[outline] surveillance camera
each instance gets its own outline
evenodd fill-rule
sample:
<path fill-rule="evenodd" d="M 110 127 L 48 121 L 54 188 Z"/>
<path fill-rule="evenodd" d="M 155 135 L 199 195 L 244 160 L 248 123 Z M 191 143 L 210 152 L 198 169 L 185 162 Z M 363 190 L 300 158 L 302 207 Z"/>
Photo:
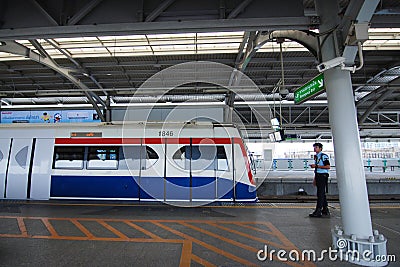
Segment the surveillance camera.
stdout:
<path fill-rule="evenodd" d="M 335 58 L 330 60 L 322 63 L 318 65 L 317 64 L 317 68 L 319 72 L 323 72 L 329 69 L 336 67 L 340 65 L 343 65 L 346 59 L 347 58 L 341 57 L 337 57 Z"/>
<path fill-rule="evenodd" d="M 280 96 L 284 99 L 286 98 L 289 93 L 289 90 L 287 89 L 281 89 L 279 92 Z"/>

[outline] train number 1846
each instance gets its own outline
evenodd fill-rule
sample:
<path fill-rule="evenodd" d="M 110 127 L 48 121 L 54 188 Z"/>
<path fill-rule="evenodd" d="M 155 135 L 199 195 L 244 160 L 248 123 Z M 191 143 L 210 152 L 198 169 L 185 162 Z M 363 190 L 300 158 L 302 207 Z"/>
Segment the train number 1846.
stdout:
<path fill-rule="evenodd" d="M 161 130 L 163 131 L 159 131 L 158 133 L 160 137 L 170 137 L 174 136 L 174 132 L 172 131 L 167 131 Z"/>

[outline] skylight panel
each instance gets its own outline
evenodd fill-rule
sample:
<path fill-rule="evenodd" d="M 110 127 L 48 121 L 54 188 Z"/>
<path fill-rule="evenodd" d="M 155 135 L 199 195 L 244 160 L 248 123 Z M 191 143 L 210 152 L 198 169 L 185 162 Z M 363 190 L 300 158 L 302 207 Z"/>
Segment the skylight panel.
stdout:
<path fill-rule="evenodd" d="M 396 40 L 367 40 L 363 45 L 363 50 L 399 50 L 400 48 L 400 39 Z"/>
<path fill-rule="evenodd" d="M 398 32 L 398 33 L 400 32 L 400 28 L 370 28 L 369 31 L 369 33 L 393 33 Z"/>
<path fill-rule="evenodd" d="M 68 49 L 69 52 L 73 54 L 76 53 L 85 53 L 102 52 L 107 52 L 107 50 L 106 48 L 98 47 L 96 48 L 76 48 Z"/>
<path fill-rule="evenodd" d="M 236 49 L 237 52 L 239 48 L 239 44 L 237 43 L 233 43 L 221 44 L 217 43 L 215 44 L 198 44 L 197 47 L 198 50 L 219 50 L 224 49 L 229 50 Z"/>
<path fill-rule="evenodd" d="M 180 51 L 189 50 L 193 50 L 195 49 L 195 45 L 165 45 L 161 46 L 152 46 L 153 50 L 156 51 L 160 51 L 177 50 L 182 50 Z"/>
<path fill-rule="evenodd" d="M 243 40 L 244 31 L 237 31 L 235 32 L 213 32 L 191 33 L 153 34 L 146 35 L 142 34 L 119 36 L 82 37 L 58 38 L 53 39 L 61 49 L 65 49 L 71 53 L 73 57 L 83 58 L 96 56 L 100 57 L 119 56 L 139 56 L 156 54 L 171 55 L 181 55 L 197 53 L 202 54 L 229 53 L 238 53 L 238 49 Z M 400 28 L 369 28 L 370 39 L 363 44 L 363 50 L 400 50 Z M 66 57 L 43 39 L 38 39 L 38 41 L 49 54 L 54 58 L 62 58 Z M 282 44 L 284 52 L 299 51 L 308 51 L 303 46 L 295 42 L 290 41 L 286 41 Z M 268 42 L 256 52 L 272 52 L 277 53 L 280 51 L 279 46 L 276 42 Z M 17 60 L 25 58 L 5 53 L 0 53 L 0 60 Z M 17 42 L 35 51 L 37 51 L 28 40 L 18 40 Z"/>
<path fill-rule="evenodd" d="M 295 42 L 289 41 L 285 41 L 287 42 L 282 43 L 282 51 L 285 52 L 304 51 L 308 51 L 306 48 L 299 44 Z M 260 49 L 257 50 L 257 52 L 280 52 L 280 45 L 275 42 L 267 42 L 267 43 L 263 45 Z"/>
<path fill-rule="evenodd" d="M 26 60 L 26 58 L 22 56 L 17 55 L 4 52 L 0 52 L 0 61 L 17 60 Z"/>
<path fill-rule="evenodd" d="M 194 33 L 178 33 L 176 34 L 149 34 L 146 36 L 150 39 L 173 39 L 182 38 L 186 39 L 190 38 L 194 38 L 196 34 Z"/>
<path fill-rule="evenodd" d="M 99 36 L 98 38 L 102 41 L 114 41 L 119 40 L 117 41 L 126 40 L 141 40 L 146 39 L 145 35 L 124 35 L 122 36 Z"/>
<path fill-rule="evenodd" d="M 195 44 L 195 39 L 189 39 L 191 40 L 183 39 L 165 40 L 149 39 L 150 46 L 151 45 L 174 45 L 191 44 Z"/>

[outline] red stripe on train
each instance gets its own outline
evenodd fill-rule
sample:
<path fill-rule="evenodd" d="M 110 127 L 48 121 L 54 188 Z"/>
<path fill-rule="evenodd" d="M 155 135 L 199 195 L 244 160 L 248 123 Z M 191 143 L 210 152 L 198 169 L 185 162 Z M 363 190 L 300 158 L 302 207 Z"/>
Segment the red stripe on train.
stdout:
<path fill-rule="evenodd" d="M 190 144 L 190 138 L 130 138 L 55 138 L 55 144 L 83 144 L 81 145 L 90 144 L 113 144 L 117 145 L 128 144 L 141 144 L 143 141 L 143 144 L 166 144 L 164 143 L 173 144 Z M 192 144 L 230 144 L 232 143 L 230 138 L 192 138 Z"/>
<path fill-rule="evenodd" d="M 58 145 L 67 144 L 79 144 L 83 145 L 88 144 L 110 144 L 114 145 L 131 144 L 141 144 L 143 141 L 143 144 L 166 144 L 164 143 L 173 144 L 190 144 L 190 138 L 56 138 L 54 143 Z M 232 144 L 231 138 L 192 138 L 192 144 Z M 255 185 L 255 184 L 248 159 L 246 150 L 243 142 L 241 138 L 236 137 L 232 139 L 234 139 L 234 143 L 239 144 L 243 156 L 245 160 L 246 169 L 248 174 L 249 179 L 251 184 Z"/>
<path fill-rule="evenodd" d="M 240 148 L 241 148 L 242 154 L 245 160 L 246 169 L 248 174 L 249 180 L 251 184 L 255 185 L 255 181 L 254 181 L 250 166 L 250 164 L 248 160 L 247 153 L 242 139 L 240 138 L 234 138 L 233 137 L 235 144 L 239 144 Z"/>

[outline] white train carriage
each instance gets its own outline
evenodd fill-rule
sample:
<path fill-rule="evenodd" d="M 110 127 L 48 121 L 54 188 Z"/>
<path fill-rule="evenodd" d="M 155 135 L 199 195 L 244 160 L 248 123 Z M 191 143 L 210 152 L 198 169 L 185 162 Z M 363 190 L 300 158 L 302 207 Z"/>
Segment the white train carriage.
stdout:
<path fill-rule="evenodd" d="M 126 125 L 80 124 L 60 124 L 38 125 L 21 124 L 0 126 L 0 197 L 7 199 L 81 199 L 163 201 L 256 201 L 256 189 L 248 160 L 245 146 L 237 129 L 232 125 L 220 125 L 209 123 L 194 124 L 188 123 L 134 123 Z"/>

